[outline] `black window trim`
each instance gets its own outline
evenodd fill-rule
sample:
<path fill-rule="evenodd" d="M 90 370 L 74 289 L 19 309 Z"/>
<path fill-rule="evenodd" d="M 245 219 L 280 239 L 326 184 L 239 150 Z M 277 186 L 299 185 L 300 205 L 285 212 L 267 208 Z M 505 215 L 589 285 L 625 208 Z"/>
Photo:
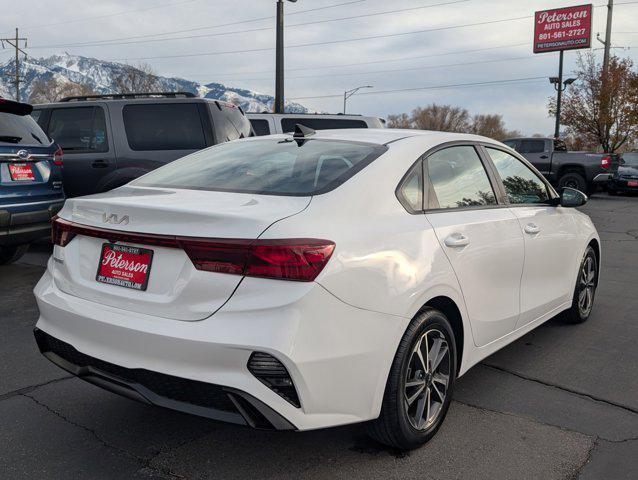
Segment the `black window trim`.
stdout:
<path fill-rule="evenodd" d="M 496 176 L 500 189 L 503 195 L 503 201 L 504 205 L 510 208 L 517 207 L 544 206 L 557 206 L 556 201 L 560 196 L 546 178 L 524 157 L 519 153 L 510 148 L 499 145 L 486 142 L 479 142 L 478 146 L 490 167 Z M 546 187 L 548 192 L 549 198 L 548 202 L 530 203 L 522 203 L 520 204 L 510 203 L 507 197 L 505 188 L 502 179 L 489 155 L 488 148 L 501 151 L 512 156 L 520 161 L 532 171 Z"/>

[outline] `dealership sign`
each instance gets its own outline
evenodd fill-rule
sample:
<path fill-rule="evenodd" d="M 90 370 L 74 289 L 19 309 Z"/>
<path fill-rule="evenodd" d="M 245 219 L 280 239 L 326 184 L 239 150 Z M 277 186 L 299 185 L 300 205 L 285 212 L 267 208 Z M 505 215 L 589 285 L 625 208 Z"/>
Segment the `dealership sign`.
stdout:
<path fill-rule="evenodd" d="M 592 4 L 584 5 L 535 12 L 534 45 L 534 53 L 539 53 L 574 49 L 589 48 L 591 44 L 592 22 Z"/>

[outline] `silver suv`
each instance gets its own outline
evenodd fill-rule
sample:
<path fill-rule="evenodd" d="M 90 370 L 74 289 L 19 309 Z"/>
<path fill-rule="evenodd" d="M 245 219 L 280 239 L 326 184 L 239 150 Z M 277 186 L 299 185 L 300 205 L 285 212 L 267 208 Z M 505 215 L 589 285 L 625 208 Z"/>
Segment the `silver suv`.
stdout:
<path fill-rule="evenodd" d="M 295 125 L 300 124 L 315 130 L 362 128 L 385 128 L 385 120 L 378 117 L 355 115 L 331 114 L 283 114 L 261 113 L 246 113 L 256 135 L 259 136 L 282 133 L 289 133 L 295 131 Z"/>

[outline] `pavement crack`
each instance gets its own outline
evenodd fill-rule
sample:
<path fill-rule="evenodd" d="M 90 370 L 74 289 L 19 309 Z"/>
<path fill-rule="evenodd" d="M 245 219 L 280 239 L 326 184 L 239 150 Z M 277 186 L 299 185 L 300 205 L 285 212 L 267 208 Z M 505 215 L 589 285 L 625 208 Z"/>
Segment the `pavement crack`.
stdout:
<path fill-rule="evenodd" d="M 580 396 L 601 403 L 633 413 L 638 415 L 638 409 L 617 403 L 580 391 L 545 381 L 516 372 L 491 364 L 483 363 L 484 366 L 505 373 L 512 375 L 524 380 L 534 382 L 542 385 L 560 390 L 571 394 Z"/>
<path fill-rule="evenodd" d="M 22 395 L 29 393 L 41 387 L 67 380 L 74 378 L 75 377 L 71 375 L 61 377 L 38 384 L 33 385 L 5 393 L 5 394 L 0 395 L 0 401 L 10 398 L 15 396 Z"/>

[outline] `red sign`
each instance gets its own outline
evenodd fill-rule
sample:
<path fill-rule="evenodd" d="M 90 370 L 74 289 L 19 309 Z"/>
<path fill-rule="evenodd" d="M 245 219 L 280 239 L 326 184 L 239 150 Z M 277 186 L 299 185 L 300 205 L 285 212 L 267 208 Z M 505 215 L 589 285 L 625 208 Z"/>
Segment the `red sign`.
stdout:
<path fill-rule="evenodd" d="M 15 181 L 34 181 L 35 179 L 34 173 L 31 164 L 9 164 L 9 170 L 11 179 Z"/>
<path fill-rule="evenodd" d="M 115 244 L 105 243 L 103 245 L 96 280 L 99 282 L 140 290 L 146 290 L 148 281 L 153 253 L 152 250 Z"/>
<path fill-rule="evenodd" d="M 589 48 L 591 44 L 592 22 L 592 4 L 584 5 L 535 12 L 534 45 L 534 53 L 539 53 L 575 49 Z"/>

